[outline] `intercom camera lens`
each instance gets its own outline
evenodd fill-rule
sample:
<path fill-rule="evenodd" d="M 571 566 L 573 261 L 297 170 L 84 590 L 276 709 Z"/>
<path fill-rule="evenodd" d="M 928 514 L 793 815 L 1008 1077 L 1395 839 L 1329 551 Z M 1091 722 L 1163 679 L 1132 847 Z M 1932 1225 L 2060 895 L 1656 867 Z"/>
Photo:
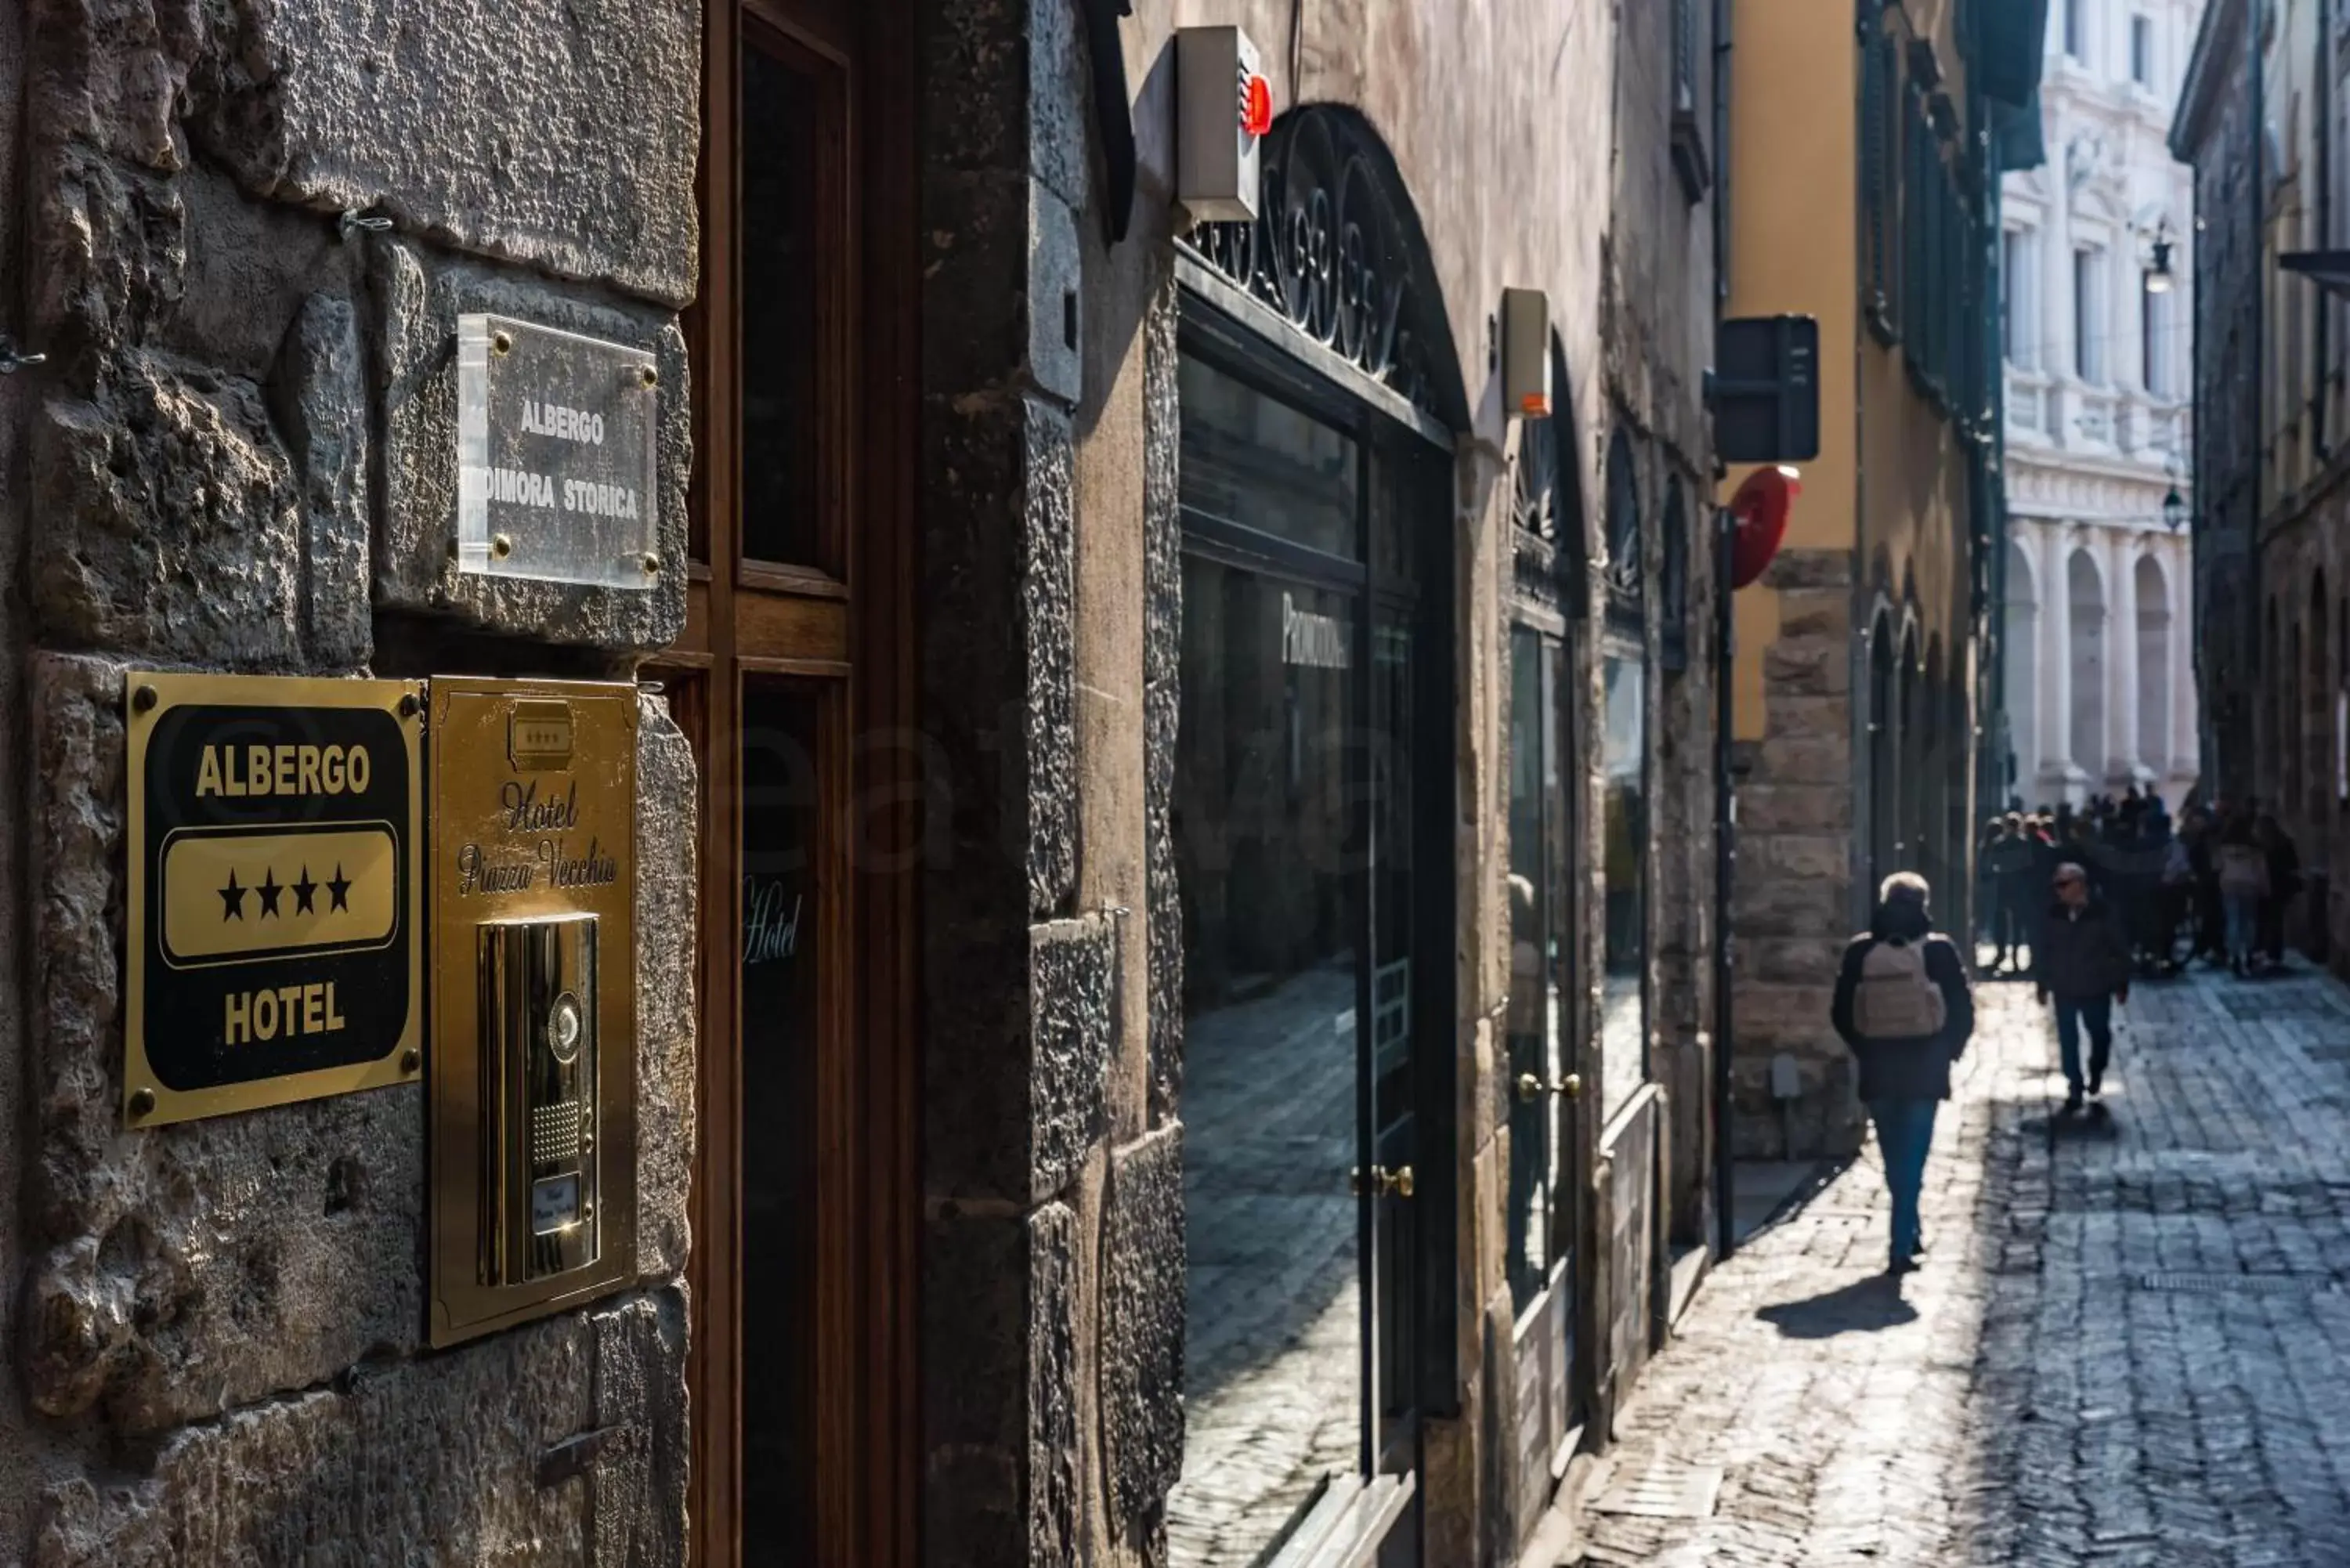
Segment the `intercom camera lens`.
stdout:
<path fill-rule="evenodd" d="M 548 1020 L 549 1047 L 558 1061 L 567 1064 L 577 1056 L 583 1030 L 583 1020 L 579 1002 L 571 992 L 565 992 L 554 1002 Z"/>

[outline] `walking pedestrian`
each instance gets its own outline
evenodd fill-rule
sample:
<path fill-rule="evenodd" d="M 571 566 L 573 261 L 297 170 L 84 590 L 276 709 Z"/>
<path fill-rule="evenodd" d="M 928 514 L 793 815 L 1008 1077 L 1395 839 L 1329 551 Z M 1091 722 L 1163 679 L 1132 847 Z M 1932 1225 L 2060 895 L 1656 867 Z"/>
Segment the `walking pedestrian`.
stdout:
<path fill-rule="evenodd" d="M 2289 908 L 2303 886 L 2297 846 L 2274 815 L 2263 811 L 2256 820 L 2254 836 L 2266 859 L 2269 888 L 2260 910 L 2260 945 L 2271 967 L 2282 966 Z"/>
<path fill-rule="evenodd" d="M 1832 1005 L 1832 1024 L 1857 1060 L 1860 1094 L 1875 1127 L 1893 1203 L 1888 1272 L 1898 1275 L 1916 1268 L 1927 1251 L 1918 1209 L 1939 1104 L 1950 1097 L 1950 1072 L 1972 1035 L 1974 1010 L 1960 953 L 1950 939 L 1933 930 L 1928 882 L 1915 873 L 1900 872 L 1885 879 L 1869 931 L 1853 938 L 1842 960 Z"/>
<path fill-rule="evenodd" d="M 2223 909 L 2225 946 L 2230 972 L 2240 977 L 2248 973 L 2254 960 L 2258 941 L 2261 909 L 2270 893 L 2269 860 L 2255 838 L 2250 819 L 2240 815 L 2223 828 L 2216 856 L 2216 873 Z"/>
<path fill-rule="evenodd" d="M 2063 1115 L 2069 1117 L 2082 1111 L 2085 1094 L 2093 1100 L 2101 1095 L 2103 1077 L 2111 1058 L 2111 1006 L 2127 996 L 2131 970 L 2129 944 L 2106 900 L 2093 898 L 2085 868 L 2069 862 L 2059 867 L 2054 879 L 2054 899 L 2043 919 L 2040 939 L 2034 947 L 2035 995 L 2043 1005 L 2054 1002 L 2062 1069 L 2068 1085 Z M 2079 1039 L 2085 1028 L 2090 1038 L 2091 1051 L 2085 1075 Z"/>
<path fill-rule="evenodd" d="M 2030 888 L 2033 888 L 2038 849 L 2020 815 L 2012 815 L 1997 822 L 1997 829 L 1982 856 L 1988 894 L 1987 902 L 1992 910 L 1995 955 L 1991 972 L 2023 969 L 2022 952 L 2029 937 Z"/>

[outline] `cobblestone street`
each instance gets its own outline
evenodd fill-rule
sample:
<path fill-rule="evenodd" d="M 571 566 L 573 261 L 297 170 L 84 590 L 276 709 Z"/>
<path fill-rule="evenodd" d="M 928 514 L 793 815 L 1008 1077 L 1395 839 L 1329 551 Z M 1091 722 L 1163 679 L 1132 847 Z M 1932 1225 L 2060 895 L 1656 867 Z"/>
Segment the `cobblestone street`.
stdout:
<path fill-rule="evenodd" d="M 1885 1277 L 1887 1200 L 1875 1147 L 1786 1220 L 1761 1232 L 1707 1282 L 1618 1424 L 1619 1445 L 1586 1490 L 1586 1563 L 1668 1564 L 1957 1564 L 2328 1565 L 2350 1563 L 2350 990 L 2304 969 L 2263 983 L 2205 978 L 2137 990 L 2118 1015 L 2109 1127 L 2050 1137 L 2049 1110 L 2063 1094 L 2049 1018 L 2018 982 L 1981 985 L 1981 1025 L 1938 1127 L 1923 1206 L 1930 1259 L 1898 1287 Z M 1720 1488 L 1710 1517 L 1675 1519 L 1603 1511 L 1636 1491 L 1687 1490 L 1686 1467 L 1720 1467 Z"/>

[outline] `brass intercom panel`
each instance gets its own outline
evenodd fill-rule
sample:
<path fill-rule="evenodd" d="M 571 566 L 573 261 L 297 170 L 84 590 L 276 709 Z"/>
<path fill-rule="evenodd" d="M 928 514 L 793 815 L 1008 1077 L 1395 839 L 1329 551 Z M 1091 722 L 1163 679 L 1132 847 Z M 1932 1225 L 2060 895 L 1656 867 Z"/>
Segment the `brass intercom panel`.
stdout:
<path fill-rule="evenodd" d="M 508 681 L 442 677 L 429 683 L 432 1038 L 429 1069 L 432 1177 L 431 1342 L 442 1346 L 554 1312 L 618 1287 L 634 1273 L 635 1182 L 634 830 L 638 705 L 633 685 Z"/>

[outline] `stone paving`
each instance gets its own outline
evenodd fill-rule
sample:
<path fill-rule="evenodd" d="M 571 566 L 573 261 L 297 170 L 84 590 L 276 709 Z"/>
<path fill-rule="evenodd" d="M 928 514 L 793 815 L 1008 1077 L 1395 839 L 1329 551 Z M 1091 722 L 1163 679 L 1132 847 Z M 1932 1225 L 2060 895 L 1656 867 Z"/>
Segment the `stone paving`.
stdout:
<path fill-rule="evenodd" d="M 2137 990 L 2119 1016 L 2107 1128 L 2051 1134 L 2049 1111 L 2062 1095 L 2052 1026 L 2022 984 L 1981 985 L 1981 1026 L 1938 1127 L 1923 1208 L 1931 1254 L 1923 1271 L 1897 1284 L 1886 1277 L 1887 1199 L 1874 1147 L 1799 1211 L 1760 1234 L 1710 1278 L 1618 1422 L 1617 1445 L 1585 1494 L 1588 1502 L 1623 1476 L 1718 1465 L 1722 1480 L 1710 1518 L 1664 1519 L 1586 1510 L 1581 1521 L 1591 1565 L 2142 1565 L 2152 1568 L 2350 1565 L 2350 990 L 2303 970 L 2264 982 L 2204 976 Z"/>

